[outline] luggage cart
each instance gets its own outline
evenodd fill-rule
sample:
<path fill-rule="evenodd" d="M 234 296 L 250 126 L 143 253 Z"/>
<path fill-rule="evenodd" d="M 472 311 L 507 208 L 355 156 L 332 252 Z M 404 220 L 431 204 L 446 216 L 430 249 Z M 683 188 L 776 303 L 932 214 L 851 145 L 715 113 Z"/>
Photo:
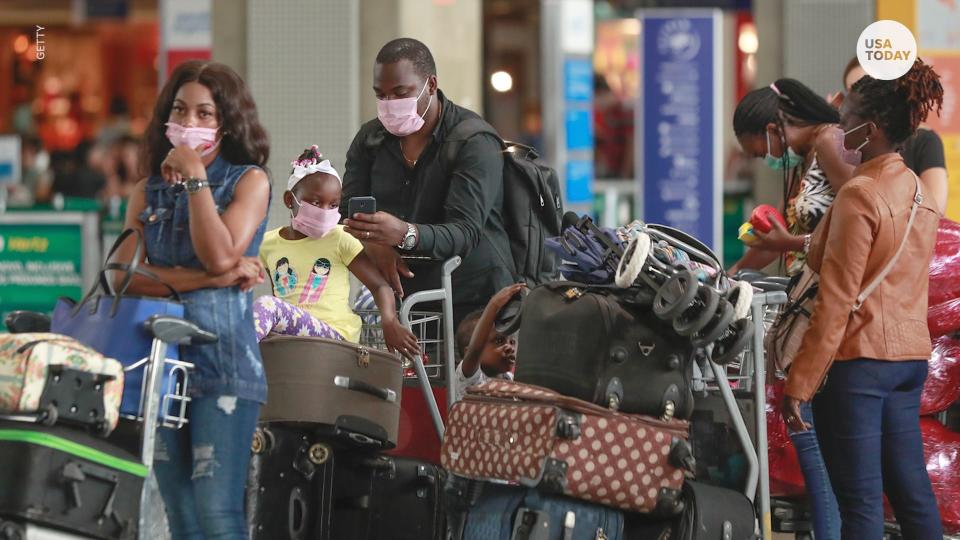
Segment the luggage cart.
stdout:
<path fill-rule="evenodd" d="M 150 516 L 152 496 L 150 483 L 153 469 L 156 432 L 160 426 L 179 430 L 186 422 L 186 406 L 189 401 L 186 395 L 189 372 L 194 367 L 191 363 L 166 359 L 166 353 L 169 346 L 212 343 L 218 339 L 215 335 L 201 329 L 192 323 L 176 317 L 160 315 L 149 318 L 144 324 L 144 328 L 153 338 L 149 356 L 125 369 L 125 371 L 143 368 L 144 372 L 139 416 L 122 415 L 124 419 L 140 423 L 139 444 L 139 459 L 145 470 L 144 484 L 140 496 L 140 511 L 136 537 L 143 540 L 153 540 L 157 538 L 154 529 L 157 525 Z M 7 321 L 12 332 L 33 331 L 49 331 L 49 318 L 40 314 L 26 314 L 22 312 L 17 314 L 21 317 L 31 317 L 34 324 L 28 328 L 17 328 Z M 43 537 L 47 534 L 44 529 L 27 523 L 25 531 L 26 538 Z M 167 388 L 163 388 L 161 371 L 168 370 L 175 374 Z M 166 413 L 161 417 L 159 413 L 162 407 L 166 412 L 174 403 L 179 408 L 175 414 Z M 57 533 L 56 538 L 81 538 L 65 533 Z"/>
<path fill-rule="evenodd" d="M 431 380 L 444 380 L 447 386 L 447 400 L 443 405 L 446 412 L 452 405 L 456 395 L 456 376 L 452 286 L 452 273 L 462 262 L 459 255 L 442 262 L 440 287 L 413 293 L 404 299 L 399 310 L 400 321 L 416 335 L 421 348 L 421 354 L 404 360 L 405 379 L 416 379 L 426 401 L 433 425 L 442 442 L 444 427 L 440 407 L 431 388 Z M 377 310 L 359 310 L 358 314 L 364 322 L 361 334 L 361 344 L 386 350 Z M 441 311 L 428 311 L 417 308 L 425 304 L 441 302 Z"/>
<path fill-rule="evenodd" d="M 758 510 L 761 538 L 767 540 L 772 539 L 772 527 L 766 423 L 766 370 L 763 346 L 765 331 L 775 318 L 780 306 L 787 302 L 787 294 L 781 291 L 768 291 L 753 295 L 750 317 L 754 322 L 755 330 L 749 347 L 740 353 L 740 359 L 723 366 L 708 360 L 709 372 L 697 374 L 699 367 L 695 365 L 695 389 L 719 392 L 732 421 L 734 431 L 747 459 L 747 477 L 743 493 L 752 501 Z M 744 417 L 731 387 L 731 382 L 750 394 L 755 414 L 755 435 L 752 440 Z"/>
<path fill-rule="evenodd" d="M 138 538 L 144 540 L 155 538 L 152 532 L 155 524 L 150 521 L 151 493 L 150 481 L 153 471 L 155 446 L 157 430 L 161 426 L 171 429 L 178 429 L 184 425 L 186 412 L 186 401 L 179 401 L 179 419 L 167 414 L 161 419 L 159 413 L 161 407 L 166 407 L 170 402 L 168 393 L 164 392 L 162 372 L 169 366 L 171 361 L 165 359 L 168 346 L 214 343 L 218 340 L 216 335 L 201 329 L 192 323 L 180 318 L 168 316 L 153 316 L 145 322 L 144 327 L 153 338 L 150 354 L 144 363 L 144 392 L 140 395 L 145 396 L 140 407 L 141 415 L 134 419 L 141 424 L 140 445 L 140 459 L 147 471 L 141 496 Z M 181 392 L 186 395 L 186 378 L 193 365 L 187 362 L 177 361 L 174 368 L 181 371 L 184 377 Z"/>

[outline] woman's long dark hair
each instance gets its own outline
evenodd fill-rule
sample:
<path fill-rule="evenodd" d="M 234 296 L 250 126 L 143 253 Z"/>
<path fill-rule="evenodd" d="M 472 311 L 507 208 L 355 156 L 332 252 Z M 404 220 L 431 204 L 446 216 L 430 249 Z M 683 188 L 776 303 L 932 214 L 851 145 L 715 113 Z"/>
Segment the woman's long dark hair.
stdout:
<path fill-rule="evenodd" d="M 890 143 L 897 145 L 907 140 L 927 117 L 929 113 L 935 110 L 939 113 L 942 107 L 944 90 L 940 82 L 940 76 L 928 65 L 918 58 L 908 72 L 900 78 L 892 80 L 879 80 L 866 75 L 852 86 L 851 91 L 857 93 L 860 97 L 858 108 L 853 112 L 862 119 L 873 121 L 885 134 Z"/>
<path fill-rule="evenodd" d="M 269 156 L 269 141 L 267 133 L 259 121 L 255 103 L 245 82 L 233 69 L 221 63 L 200 61 L 189 61 L 180 65 L 174 70 L 157 99 L 152 118 L 146 131 L 143 152 L 149 175 L 159 175 L 162 163 L 172 146 L 167 138 L 165 125 L 168 121 L 175 97 L 180 87 L 189 82 L 198 82 L 209 89 L 213 97 L 220 123 L 220 152 L 228 162 L 238 165 L 256 165 L 264 168 Z"/>

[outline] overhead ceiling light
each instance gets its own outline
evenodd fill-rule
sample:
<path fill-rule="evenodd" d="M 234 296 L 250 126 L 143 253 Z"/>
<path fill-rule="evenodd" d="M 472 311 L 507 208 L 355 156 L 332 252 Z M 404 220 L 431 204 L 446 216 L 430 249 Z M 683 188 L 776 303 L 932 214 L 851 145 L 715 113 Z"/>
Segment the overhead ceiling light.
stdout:
<path fill-rule="evenodd" d="M 507 71 L 497 71 L 491 75 L 490 81 L 493 88 L 498 92 L 505 93 L 513 89 L 513 78 Z"/>
<path fill-rule="evenodd" d="M 738 42 L 738 46 L 741 52 L 748 55 L 757 53 L 759 47 L 759 43 L 756 28 L 753 23 L 746 23 L 741 27 Z"/>

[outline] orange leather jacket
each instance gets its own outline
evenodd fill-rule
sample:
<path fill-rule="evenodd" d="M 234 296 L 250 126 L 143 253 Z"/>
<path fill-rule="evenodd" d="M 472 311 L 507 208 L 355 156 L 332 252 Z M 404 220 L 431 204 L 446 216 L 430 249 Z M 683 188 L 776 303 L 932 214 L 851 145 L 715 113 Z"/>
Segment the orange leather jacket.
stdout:
<path fill-rule="evenodd" d="M 785 394 L 803 401 L 809 401 L 822 384 L 833 362 L 863 358 L 892 361 L 928 359 L 932 351 L 927 322 L 929 265 L 935 244 L 939 215 L 926 195 L 919 208 L 905 246 L 894 268 L 856 312 L 853 307 L 859 294 L 885 267 L 901 244 L 916 190 L 915 177 L 896 152 L 876 157 L 856 168 L 851 179 L 840 190 L 833 204 L 813 234 L 807 264 L 820 275 L 819 289 L 810 323 L 787 379 Z"/>

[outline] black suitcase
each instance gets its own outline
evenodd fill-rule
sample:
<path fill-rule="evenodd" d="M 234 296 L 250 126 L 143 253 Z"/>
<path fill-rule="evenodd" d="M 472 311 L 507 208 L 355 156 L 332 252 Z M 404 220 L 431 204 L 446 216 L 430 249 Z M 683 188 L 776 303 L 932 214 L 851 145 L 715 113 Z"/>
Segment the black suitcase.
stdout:
<path fill-rule="evenodd" d="M 254 435 L 246 492 L 247 517 L 251 540 L 289 539 L 294 540 L 324 540 L 329 539 L 334 465 L 334 449 L 315 435 L 309 425 L 287 425 L 266 423 L 259 425 Z"/>
<path fill-rule="evenodd" d="M 659 417 L 688 419 L 692 413 L 694 402 L 691 390 L 692 368 L 695 351 L 690 339 L 678 336 L 669 324 L 658 319 L 651 311 L 652 298 L 638 298 L 636 291 L 556 281 L 533 289 L 522 303 L 515 380 L 552 389 L 565 395 L 632 413 Z"/>
<path fill-rule="evenodd" d="M 28 423 L 0 421 L 0 516 L 12 524 L 29 522 L 43 527 L 101 539 L 133 539 L 137 537 L 141 491 L 147 471 L 137 457 L 99 438 L 79 430 L 58 426 L 49 427 Z"/>
<path fill-rule="evenodd" d="M 333 517 L 330 539 L 374 540 L 442 540 L 446 538 L 446 516 L 441 495 L 446 473 L 437 465 L 413 459 L 380 455 L 364 456 L 355 453 L 338 460 L 335 478 Z"/>
<path fill-rule="evenodd" d="M 749 499 L 741 492 L 687 480 L 683 486 L 684 510 L 681 515 L 671 521 L 659 521 L 640 516 L 629 516 L 627 525 L 631 532 L 631 538 L 641 538 L 683 540 L 755 540 L 757 536 L 757 520 L 755 510 Z"/>

